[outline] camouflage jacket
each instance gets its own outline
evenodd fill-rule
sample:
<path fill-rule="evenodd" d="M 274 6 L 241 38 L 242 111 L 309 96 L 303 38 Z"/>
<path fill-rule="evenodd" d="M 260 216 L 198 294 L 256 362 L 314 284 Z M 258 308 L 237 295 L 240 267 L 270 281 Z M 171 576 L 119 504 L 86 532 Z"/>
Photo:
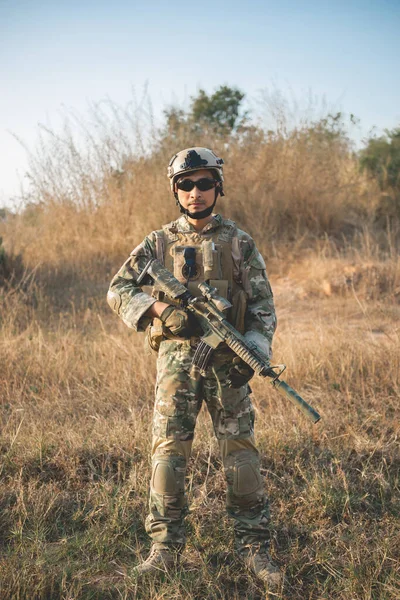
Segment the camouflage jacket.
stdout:
<path fill-rule="evenodd" d="M 240 257 L 235 257 L 240 263 L 240 268 L 235 283 L 245 290 L 247 297 L 247 305 L 245 317 L 245 337 L 255 342 L 262 351 L 269 356 L 273 336 L 277 323 L 271 287 L 268 280 L 263 259 L 250 235 L 236 227 L 233 222 L 223 218 L 218 214 L 198 233 L 183 215 L 176 221 L 166 227 L 173 225 L 178 232 L 198 234 L 202 237 L 215 230 L 221 230 L 225 227 L 234 227 L 240 251 Z M 107 299 L 110 306 L 127 326 L 137 331 L 144 331 L 153 319 L 145 314 L 156 299 L 145 292 L 136 282 L 138 276 L 149 260 L 157 257 L 157 232 L 152 231 L 134 250 L 113 278 L 108 292 Z"/>

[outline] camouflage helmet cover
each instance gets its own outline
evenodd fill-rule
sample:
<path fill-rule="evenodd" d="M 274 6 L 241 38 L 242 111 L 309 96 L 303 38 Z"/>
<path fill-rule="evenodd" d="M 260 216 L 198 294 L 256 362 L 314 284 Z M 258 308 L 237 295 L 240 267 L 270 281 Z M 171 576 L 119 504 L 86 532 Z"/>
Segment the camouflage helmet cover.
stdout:
<path fill-rule="evenodd" d="M 168 176 L 170 179 L 171 190 L 174 191 L 174 184 L 179 175 L 190 173 L 202 169 L 208 169 L 214 172 L 217 178 L 222 184 L 224 180 L 223 175 L 223 170 L 222 166 L 224 163 L 223 159 L 218 157 L 212 150 L 202 147 L 191 147 L 183 150 L 174 155 L 171 159 L 168 168 Z"/>

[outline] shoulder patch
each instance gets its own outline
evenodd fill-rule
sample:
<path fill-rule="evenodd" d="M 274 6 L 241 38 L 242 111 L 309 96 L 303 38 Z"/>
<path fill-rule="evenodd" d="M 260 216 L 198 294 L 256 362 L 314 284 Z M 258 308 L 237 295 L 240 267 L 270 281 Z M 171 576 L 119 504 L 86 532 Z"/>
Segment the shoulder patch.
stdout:
<path fill-rule="evenodd" d="M 166 238 L 168 242 L 172 242 L 176 241 L 180 238 L 177 234 L 178 230 L 177 223 L 176 221 L 173 221 L 169 223 L 165 225 L 164 224 L 162 231 Z"/>
<path fill-rule="evenodd" d="M 218 240 L 226 242 L 230 242 L 235 235 L 237 231 L 237 227 L 235 222 L 231 220 L 227 219 L 224 219 L 222 224 L 221 226 L 221 230 L 218 236 Z"/>

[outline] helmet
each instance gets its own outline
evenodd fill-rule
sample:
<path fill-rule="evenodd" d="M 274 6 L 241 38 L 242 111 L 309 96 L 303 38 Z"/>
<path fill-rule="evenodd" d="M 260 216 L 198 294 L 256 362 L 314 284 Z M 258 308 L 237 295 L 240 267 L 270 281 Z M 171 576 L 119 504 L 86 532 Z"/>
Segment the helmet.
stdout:
<path fill-rule="evenodd" d="M 174 185 L 179 175 L 190 173 L 202 169 L 207 169 L 212 171 L 217 180 L 221 182 L 219 193 L 223 196 L 223 170 L 222 166 L 224 163 L 223 159 L 218 157 L 212 150 L 202 147 L 191 147 L 183 150 L 174 155 L 169 162 L 168 171 L 168 176 L 170 180 L 171 189 L 174 193 Z"/>

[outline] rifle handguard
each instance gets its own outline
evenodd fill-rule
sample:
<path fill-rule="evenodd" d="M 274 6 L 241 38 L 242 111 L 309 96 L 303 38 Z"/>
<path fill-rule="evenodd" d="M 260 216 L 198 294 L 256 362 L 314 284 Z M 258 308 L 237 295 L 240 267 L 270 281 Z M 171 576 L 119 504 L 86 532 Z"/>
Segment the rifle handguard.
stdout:
<path fill-rule="evenodd" d="M 270 366 L 266 366 L 265 362 L 258 358 L 259 357 L 254 356 L 254 352 L 250 352 L 248 349 L 240 340 L 236 339 L 232 336 L 228 336 L 225 341 L 228 346 L 245 362 L 254 370 L 257 375 L 266 376 Z"/>

